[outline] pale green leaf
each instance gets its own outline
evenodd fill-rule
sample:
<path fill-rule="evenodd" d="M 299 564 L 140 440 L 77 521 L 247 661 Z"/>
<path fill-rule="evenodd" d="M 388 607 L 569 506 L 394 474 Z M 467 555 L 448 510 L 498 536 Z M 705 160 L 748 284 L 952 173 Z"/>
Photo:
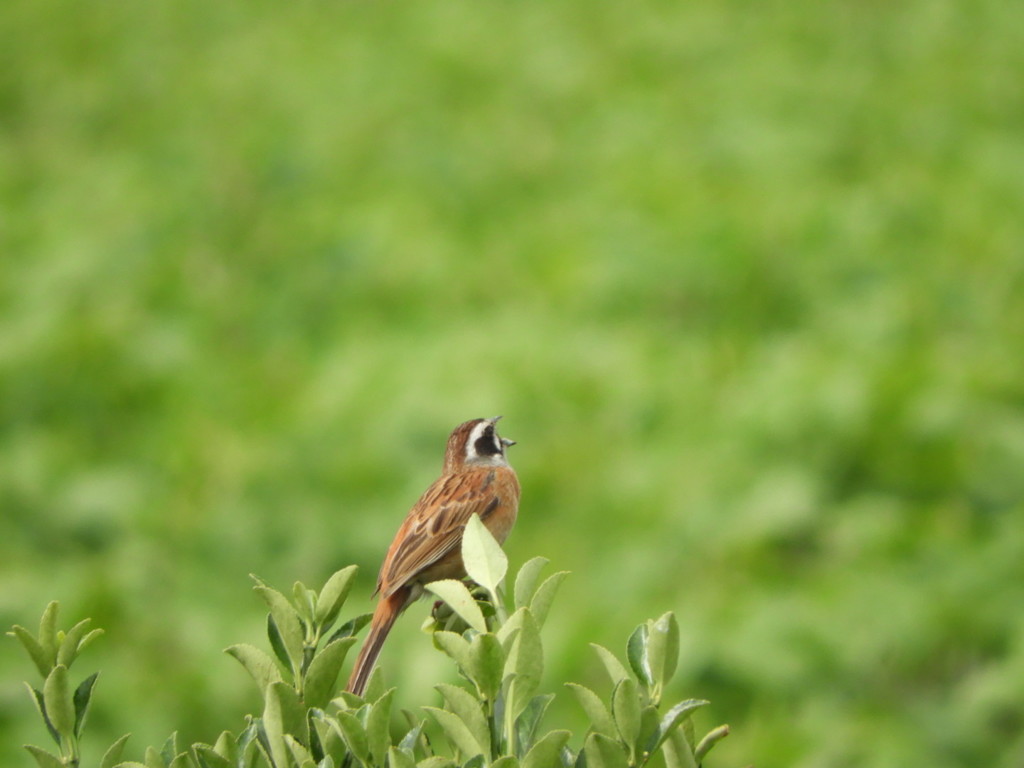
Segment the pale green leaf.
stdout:
<path fill-rule="evenodd" d="M 568 730 L 553 730 L 536 742 L 522 760 L 521 764 L 522 768 L 549 768 L 560 765 L 560 755 L 562 748 L 566 745 L 571 734 Z"/>
<path fill-rule="evenodd" d="M 432 582 L 424 586 L 429 591 L 445 602 L 454 611 L 471 627 L 480 632 L 486 632 L 487 628 L 482 612 L 466 586 L 460 581 L 451 579 Z"/>
<path fill-rule="evenodd" d="M 358 640 L 354 637 L 347 637 L 330 643 L 317 652 L 309 666 L 304 679 L 303 699 L 306 707 L 325 707 L 335 693 L 338 676 L 343 665 L 348 651 Z"/>
<path fill-rule="evenodd" d="M 369 746 L 366 731 L 359 719 L 349 712 L 340 710 L 330 722 L 338 731 L 349 750 L 361 763 L 367 763 L 369 758 Z"/>
<path fill-rule="evenodd" d="M 590 734 L 585 740 L 583 749 L 586 757 L 587 768 L 629 768 L 629 762 L 622 744 L 616 740 L 596 732 Z"/>
<path fill-rule="evenodd" d="M 565 683 L 572 690 L 588 718 L 594 731 L 612 738 L 617 737 L 617 731 L 611 714 L 607 707 L 597 694 L 590 689 L 575 683 Z"/>
<path fill-rule="evenodd" d="M 260 649 L 248 644 L 237 644 L 228 648 L 224 651 L 238 660 L 254 680 L 261 694 L 264 694 L 268 685 L 282 680 L 279 669 L 271 657 Z"/>
<path fill-rule="evenodd" d="M 632 678 L 624 678 L 616 685 L 612 695 L 612 714 L 621 740 L 627 745 L 631 758 L 635 755 L 636 743 L 640 732 L 641 722 L 641 709 L 638 697 L 637 685 Z"/>
<path fill-rule="evenodd" d="M 505 661 L 505 654 L 500 642 L 494 634 L 488 633 L 476 634 L 469 643 L 468 666 L 465 670 L 484 698 L 491 700 L 495 700 L 501 687 Z"/>
<path fill-rule="evenodd" d="M 649 632 L 648 627 L 645 623 L 636 627 L 629 639 L 627 645 L 627 659 L 631 668 L 639 681 L 647 685 L 651 685 L 653 681 L 648 655 L 648 642 Z"/>
<path fill-rule="evenodd" d="M 505 576 L 508 564 L 507 558 L 500 545 L 481 520 L 479 515 L 473 514 L 465 527 L 462 540 L 462 553 L 464 566 L 468 577 L 486 589 L 491 595 L 496 597 L 498 588 Z"/>
<path fill-rule="evenodd" d="M 692 748 L 685 736 L 680 729 L 674 729 L 662 745 L 662 750 L 665 760 L 666 768 L 698 768 L 698 764 L 694 758 Z"/>
<path fill-rule="evenodd" d="M 476 741 L 481 747 L 483 753 L 490 754 L 491 743 L 489 726 L 480 701 L 465 689 L 450 684 L 440 684 L 434 687 L 440 691 L 448 705 L 448 709 L 459 717 L 465 724 Z"/>
<path fill-rule="evenodd" d="M 379 766 L 384 764 L 388 748 L 391 744 L 390 733 L 390 724 L 391 706 L 395 690 L 393 687 L 377 699 L 371 706 L 366 719 L 366 731 L 369 751 L 374 763 Z"/>
<path fill-rule="evenodd" d="M 694 750 L 694 757 L 697 762 L 701 762 L 710 750 L 721 740 L 730 734 L 730 728 L 726 723 L 715 728 L 706 734 Z"/>
<path fill-rule="evenodd" d="M 569 571 L 561 571 L 553 574 L 546 579 L 536 591 L 530 603 L 530 609 L 540 626 L 544 624 L 558 588 L 562 581 L 569 575 Z"/>
<path fill-rule="evenodd" d="M 60 604 L 56 601 L 52 601 L 46 607 L 41 618 L 37 640 L 51 666 L 57 663 L 57 652 L 58 644 L 56 624 Z"/>
<path fill-rule="evenodd" d="M 318 596 L 316 603 L 315 619 L 325 629 L 333 624 L 345 602 L 353 584 L 358 570 L 357 566 L 349 566 L 334 573 L 325 584 Z"/>
<path fill-rule="evenodd" d="M 49 674 L 53 665 L 43 648 L 32 634 L 22 626 L 18 625 L 14 625 L 9 633 L 20 641 L 36 667 L 41 676 L 45 679 Z"/>
<path fill-rule="evenodd" d="M 516 720 L 515 725 L 515 742 L 517 746 L 517 754 L 523 754 L 533 746 L 540 722 L 549 705 L 554 698 L 554 694 L 534 695 L 526 707 Z"/>
<path fill-rule="evenodd" d="M 533 597 L 540 572 L 550 561 L 546 558 L 538 556 L 526 562 L 520 569 L 515 580 L 514 591 L 514 604 L 516 608 L 520 608 L 529 606 Z"/>
<path fill-rule="evenodd" d="M 674 613 L 668 612 L 649 624 L 647 654 L 653 680 L 660 689 L 664 689 L 674 674 L 678 663 L 680 638 L 679 626 Z"/>
<path fill-rule="evenodd" d="M 388 749 L 387 760 L 387 768 L 416 768 L 416 764 L 414 760 L 409 754 L 393 746 Z"/>
<path fill-rule="evenodd" d="M 51 671 L 44 684 L 43 691 L 43 698 L 48 718 L 54 729 L 63 737 L 68 738 L 73 736 L 75 716 L 74 706 L 69 686 L 68 669 L 63 665 L 56 665 Z"/>
<path fill-rule="evenodd" d="M 285 734 L 285 743 L 296 765 L 300 768 L 310 768 L 316 764 L 308 749 L 290 734 Z"/>
<path fill-rule="evenodd" d="M 211 745 L 197 743 L 192 746 L 193 753 L 202 768 L 234 768 L 234 763 L 226 757 L 218 753 Z"/>
<path fill-rule="evenodd" d="M 110 746 L 103 755 L 100 762 L 99 768 L 113 768 L 118 762 L 128 739 L 131 734 L 124 734 L 114 742 Z"/>
<path fill-rule="evenodd" d="M 268 586 L 259 585 L 254 588 L 263 598 L 270 609 L 270 613 L 287 657 L 288 665 L 296 676 L 301 667 L 304 651 L 304 633 L 300 622 L 299 615 L 284 595 Z"/>
<path fill-rule="evenodd" d="M 92 619 L 86 618 L 77 623 L 64 635 L 59 644 L 56 656 L 56 663 L 62 664 L 69 667 L 77 657 L 79 653 L 85 646 L 85 638 L 89 637 L 90 642 L 96 636 L 103 633 L 101 629 L 95 629 L 88 633 L 88 629 Z"/>
<path fill-rule="evenodd" d="M 37 764 L 38 768 L 66 768 L 60 758 L 45 750 L 39 747 L 31 745 L 24 745 L 24 747 L 33 757 Z"/>
<path fill-rule="evenodd" d="M 424 759 L 417 764 L 417 768 L 454 768 L 454 762 L 449 758 L 442 756 L 432 756 Z"/>
<path fill-rule="evenodd" d="M 595 650 L 602 662 L 610 678 L 613 685 L 617 684 L 621 679 L 629 677 L 629 673 L 624 666 L 613 653 L 603 646 L 591 642 L 591 647 Z"/>
<path fill-rule="evenodd" d="M 427 712 L 438 722 L 453 747 L 459 751 L 465 759 L 479 754 L 484 754 L 484 746 L 478 741 L 464 721 L 455 713 L 435 707 L 423 707 Z"/>

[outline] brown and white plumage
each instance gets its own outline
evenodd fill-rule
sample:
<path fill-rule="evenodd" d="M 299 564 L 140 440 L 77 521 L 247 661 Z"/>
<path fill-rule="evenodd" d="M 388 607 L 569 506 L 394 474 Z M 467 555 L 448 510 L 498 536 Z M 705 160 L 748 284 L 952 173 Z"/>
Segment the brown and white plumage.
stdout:
<path fill-rule="evenodd" d="M 462 534 L 472 515 L 477 514 L 494 537 L 503 544 L 516 519 L 521 488 L 515 473 L 506 460 L 505 449 L 515 443 L 496 434 L 496 418 L 469 420 L 455 428 L 449 437 L 441 477 L 430 486 L 411 509 L 392 541 L 378 576 L 377 591 L 380 595 L 366 640 L 354 666 L 347 687 L 350 692 L 361 695 L 387 635 L 400 613 L 422 593 L 424 584 L 441 579 L 466 577 L 461 554 Z"/>

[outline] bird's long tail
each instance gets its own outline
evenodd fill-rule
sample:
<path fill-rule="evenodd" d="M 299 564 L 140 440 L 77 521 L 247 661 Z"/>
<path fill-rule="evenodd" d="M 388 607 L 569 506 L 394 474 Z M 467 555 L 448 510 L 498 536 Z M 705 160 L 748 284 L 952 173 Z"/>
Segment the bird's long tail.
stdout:
<path fill-rule="evenodd" d="M 356 661 L 346 687 L 347 691 L 362 696 L 369 678 L 384 642 L 396 620 L 406 606 L 409 598 L 409 588 L 404 588 L 387 597 L 380 599 L 375 609 L 367 637 Z"/>

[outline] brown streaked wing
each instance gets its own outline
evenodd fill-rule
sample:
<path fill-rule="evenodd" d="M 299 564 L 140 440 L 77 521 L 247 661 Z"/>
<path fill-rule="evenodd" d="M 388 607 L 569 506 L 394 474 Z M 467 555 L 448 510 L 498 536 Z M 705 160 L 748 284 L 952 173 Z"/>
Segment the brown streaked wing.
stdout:
<path fill-rule="evenodd" d="M 438 561 L 452 550 L 460 540 L 461 531 L 474 513 L 482 516 L 494 498 L 493 468 L 482 468 L 440 478 L 428 489 L 414 506 L 396 535 L 382 566 L 378 581 L 378 589 L 385 598 L 415 577 L 419 572 Z"/>

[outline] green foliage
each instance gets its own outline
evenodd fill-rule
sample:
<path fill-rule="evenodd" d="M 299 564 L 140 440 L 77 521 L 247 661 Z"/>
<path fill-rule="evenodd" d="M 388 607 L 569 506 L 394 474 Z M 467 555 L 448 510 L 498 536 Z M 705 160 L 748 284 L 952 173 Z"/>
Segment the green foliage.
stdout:
<path fill-rule="evenodd" d="M 365 617 L 358 617 L 331 634 L 357 570 L 351 566 L 335 573 L 318 594 L 297 581 L 289 597 L 256 578 L 256 590 L 268 606 L 267 634 L 273 657 L 251 645 L 239 644 L 226 649 L 250 675 L 260 690 L 264 708 L 236 734 L 225 730 L 214 744 L 184 744 L 174 732 L 159 749 L 147 747 L 143 762 L 119 761 L 127 736 L 119 738 L 102 757 L 100 768 L 503 768 L 643 768 L 663 749 L 666 767 L 695 766 L 728 729 L 721 725 L 695 744 L 691 715 L 708 702 L 688 699 L 662 712 L 658 702 L 675 668 L 679 628 L 672 613 L 641 625 L 631 636 L 626 649 L 635 676 L 630 676 L 611 652 L 599 647 L 598 653 L 612 674 L 612 690 L 607 701 L 585 686 L 568 682 L 591 724 L 574 750 L 569 729 L 546 729 L 540 726 L 554 694 L 537 693 L 542 681 L 543 651 L 536 605 L 546 617 L 563 572 L 538 581 L 545 559 L 527 561 L 517 575 L 512 615 L 507 614 L 503 587 L 507 557 L 475 515 L 462 542 L 466 567 L 494 608 L 485 617 L 471 590 L 461 581 L 437 582 L 427 587 L 451 609 L 435 615 L 434 645 L 451 658 L 467 685 L 438 684 L 444 705 L 421 707 L 439 729 L 439 739 L 425 738 L 426 719 L 407 713 L 408 728 L 395 730 L 393 706 L 395 688 L 384 689 L 378 669 L 374 671 L 363 697 L 337 691 L 337 675 Z M 59 747 L 56 754 L 31 745 L 25 746 L 40 768 L 77 768 L 80 762 L 78 745 L 97 675 L 90 675 L 71 693 L 67 666 L 59 662 L 61 645 L 74 632 L 66 658 L 72 662 L 85 643 L 84 621 L 66 634 L 56 630 L 57 603 L 52 601 L 44 612 L 38 637 L 17 625 L 9 633 L 18 639 L 45 680 L 42 691 L 28 687 L 47 729 Z"/>
<path fill-rule="evenodd" d="M 727 764 L 888 766 L 1024 766 L 1024 646 L 1020 609 L 1024 567 L 1024 258 L 1024 3 L 1001 0 L 603 2 L 331 2 L 2 0 L 0 17 L 0 626 L 33 622 L 54 594 L 66 616 L 91 616 L 109 635 L 86 651 L 99 670 L 85 751 L 113 741 L 130 719 L 135 744 L 162 741 L 169 715 L 186 741 L 215 741 L 209 725 L 247 712 L 252 683 L 219 658 L 219 648 L 243 640 L 264 649 L 238 586 L 252 569 L 288 595 L 293 579 L 321 583 L 343 563 L 361 567 L 344 619 L 366 610 L 382 549 L 407 509 L 436 474 L 447 430 L 466 417 L 504 413 L 523 490 L 521 518 L 505 547 L 514 564 L 542 552 L 576 575 L 561 586 L 558 627 L 544 628 L 546 679 L 599 687 L 589 641 L 613 649 L 627 669 L 623 629 L 672 609 L 681 623 L 677 681 L 745 724 L 714 753 Z M 420 607 L 389 638 L 388 679 L 420 704 L 442 657 L 415 653 Z M 9 687 L 0 694 L 0 766 L 23 760 L 19 744 L 36 740 L 37 717 Z M 574 693 L 554 700 L 547 715 L 579 731 Z M 0 653 L 0 679 L 21 680 L 21 654 Z"/>

